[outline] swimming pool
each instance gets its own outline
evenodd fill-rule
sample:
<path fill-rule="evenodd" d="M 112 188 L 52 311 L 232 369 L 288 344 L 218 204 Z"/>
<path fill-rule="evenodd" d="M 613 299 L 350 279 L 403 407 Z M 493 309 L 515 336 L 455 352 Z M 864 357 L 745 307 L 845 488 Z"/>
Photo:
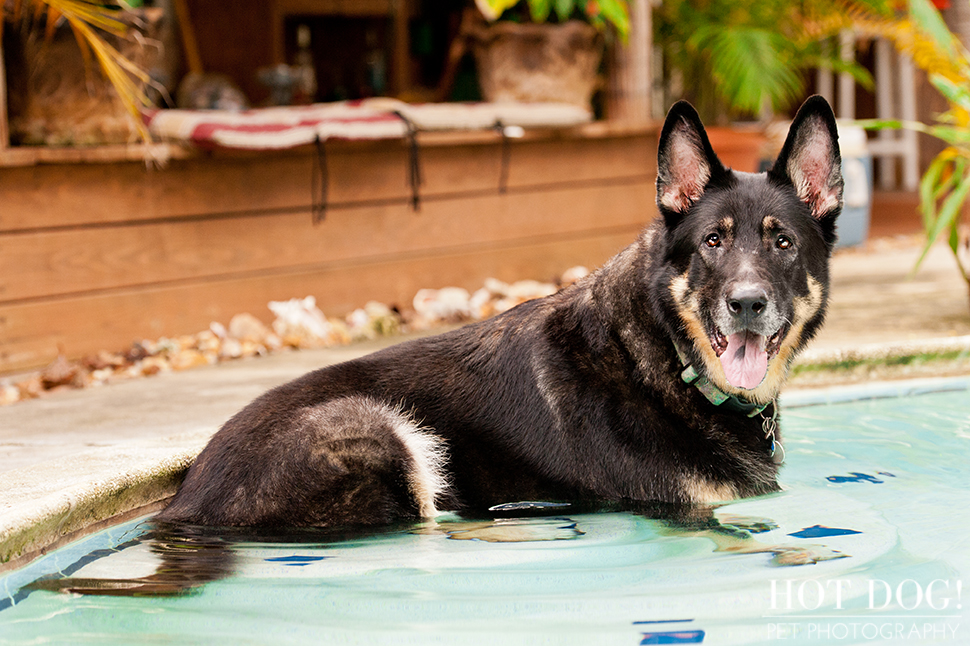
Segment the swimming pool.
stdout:
<path fill-rule="evenodd" d="M 820 546 L 834 558 L 811 565 L 779 567 L 770 554 L 720 553 L 710 535 L 675 532 L 662 522 L 627 513 L 570 513 L 569 508 L 545 510 L 544 514 L 473 523 L 453 516 L 436 524 L 400 527 L 373 536 L 331 537 L 308 533 L 272 536 L 152 535 L 147 518 L 121 525 L 60 549 L 0 579 L 0 643 L 166 643 L 567 644 L 970 643 L 970 601 L 963 589 L 970 578 L 970 483 L 970 380 L 952 380 L 928 393 L 895 395 L 912 387 L 828 392 L 827 399 L 851 401 L 805 405 L 807 399 L 789 398 L 782 423 L 788 459 L 782 471 L 783 493 L 721 506 L 714 514 L 724 524 L 736 523 L 757 531 L 754 540 L 772 546 Z M 170 574 L 186 561 L 195 565 L 196 580 L 188 581 L 184 573 L 154 578 L 153 596 L 93 596 L 54 592 L 66 577 L 89 585 L 154 575 L 162 555 Z"/>

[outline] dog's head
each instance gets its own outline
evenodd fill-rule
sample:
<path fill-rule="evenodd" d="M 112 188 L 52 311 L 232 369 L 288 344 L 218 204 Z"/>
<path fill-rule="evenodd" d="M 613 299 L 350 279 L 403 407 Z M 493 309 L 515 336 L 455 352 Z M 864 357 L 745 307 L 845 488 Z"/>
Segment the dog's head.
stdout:
<path fill-rule="evenodd" d="M 842 176 L 836 124 L 832 110 L 822 97 L 812 97 L 799 109 L 782 150 L 770 171 L 759 174 L 736 172 L 724 167 L 715 154 L 696 111 L 684 101 L 673 106 L 668 115 L 659 142 L 657 201 L 663 220 L 662 267 L 660 277 L 662 320 L 687 357 L 718 389 L 763 404 L 777 396 L 793 357 L 818 328 L 824 316 L 828 292 L 828 260 L 836 238 L 835 221 L 842 209 Z"/>

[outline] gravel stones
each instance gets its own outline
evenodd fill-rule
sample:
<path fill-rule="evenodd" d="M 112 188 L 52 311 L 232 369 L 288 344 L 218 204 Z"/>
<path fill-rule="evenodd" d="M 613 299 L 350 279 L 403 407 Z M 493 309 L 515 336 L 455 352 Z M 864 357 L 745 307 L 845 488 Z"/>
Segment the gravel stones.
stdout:
<path fill-rule="evenodd" d="M 101 351 L 74 362 L 62 354 L 40 372 L 16 380 L 0 379 L 0 405 L 7 405 L 60 390 L 97 386 L 113 381 L 151 376 L 166 372 L 184 370 L 296 349 L 330 347 L 362 340 L 484 319 L 505 311 L 525 301 L 549 295 L 589 273 L 584 267 L 574 267 L 563 274 L 557 284 L 526 280 L 509 284 L 493 278 L 486 279 L 484 286 L 473 293 L 459 287 L 419 290 L 412 302 L 412 310 L 402 312 L 397 308 L 372 300 L 341 319 L 328 317 L 318 308 L 314 297 L 269 302 L 268 307 L 274 318 L 270 326 L 250 313 L 238 313 L 225 325 L 214 321 L 208 329 L 193 335 L 137 341 L 121 352 Z"/>

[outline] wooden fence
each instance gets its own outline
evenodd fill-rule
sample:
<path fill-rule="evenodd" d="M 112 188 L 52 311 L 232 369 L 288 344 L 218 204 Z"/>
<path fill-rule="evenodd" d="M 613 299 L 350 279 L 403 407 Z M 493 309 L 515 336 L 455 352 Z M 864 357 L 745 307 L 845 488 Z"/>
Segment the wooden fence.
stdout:
<path fill-rule="evenodd" d="M 326 313 L 340 316 L 372 299 L 407 306 L 418 288 L 454 285 L 475 289 L 489 276 L 507 280 L 527 278 L 549 279 L 574 264 L 595 266 L 632 241 L 643 225 L 654 217 L 656 134 L 653 129 L 594 124 L 576 130 L 528 133 L 523 139 L 503 141 L 494 133 L 420 135 L 420 208 L 413 211 L 407 176 L 409 148 L 402 142 L 331 142 L 326 146 L 327 208 L 323 222 L 312 223 L 314 181 L 320 177 L 318 153 L 312 149 L 256 154 L 189 154 L 157 170 L 133 161 L 25 164 L 0 166 L 0 373 L 42 366 L 61 352 L 70 357 L 126 347 L 133 340 L 197 332 L 243 311 L 269 321 L 268 301 L 313 295 Z"/>

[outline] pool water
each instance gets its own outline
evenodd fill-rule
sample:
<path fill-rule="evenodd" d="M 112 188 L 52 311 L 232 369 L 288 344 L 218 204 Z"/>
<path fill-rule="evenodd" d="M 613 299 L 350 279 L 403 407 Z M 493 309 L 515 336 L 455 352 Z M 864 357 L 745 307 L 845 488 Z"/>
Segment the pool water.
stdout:
<path fill-rule="evenodd" d="M 722 506 L 714 512 L 721 524 L 743 526 L 756 533 L 742 545 L 785 546 L 830 557 L 812 565 L 780 566 L 785 554 L 733 552 L 715 533 L 674 531 L 669 524 L 628 513 L 572 513 L 565 507 L 477 522 L 454 517 L 365 536 L 326 536 L 309 532 L 276 536 L 210 535 L 165 536 L 143 518 L 93 535 L 0 578 L 0 643 L 249 644 L 359 643 L 368 644 L 896 644 L 970 644 L 970 535 L 968 465 L 970 461 L 970 381 L 962 380 L 942 392 L 785 408 L 782 422 L 787 458 L 781 477 L 785 492 Z M 73 586 L 115 593 L 94 595 L 64 593 Z"/>

